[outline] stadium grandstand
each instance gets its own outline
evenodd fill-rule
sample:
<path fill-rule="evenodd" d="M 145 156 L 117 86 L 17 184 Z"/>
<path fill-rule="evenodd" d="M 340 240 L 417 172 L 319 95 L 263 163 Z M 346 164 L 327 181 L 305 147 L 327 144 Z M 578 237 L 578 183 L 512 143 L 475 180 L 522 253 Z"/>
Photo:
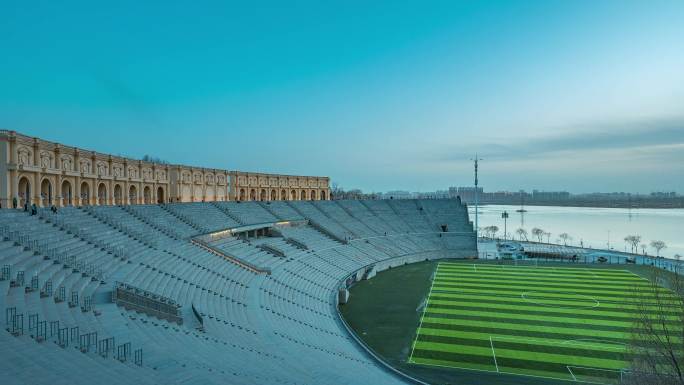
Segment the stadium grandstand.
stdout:
<path fill-rule="evenodd" d="M 5 331 L 0 332 L 0 376 L 3 384 L 155 383 L 186 384 L 389 384 L 413 381 L 385 364 L 359 342 L 340 317 L 337 304 L 346 302 L 350 285 L 392 267 L 425 260 L 476 257 L 476 237 L 465 206 L 457 199 L 442 200 L 332 201 L 326 177 L 302 177 L 226 171 L 139 161 L 86 151 L 6 131 L 2 133 L 2 209 L 0 213 L 0 307 L 4 312 Z"/>

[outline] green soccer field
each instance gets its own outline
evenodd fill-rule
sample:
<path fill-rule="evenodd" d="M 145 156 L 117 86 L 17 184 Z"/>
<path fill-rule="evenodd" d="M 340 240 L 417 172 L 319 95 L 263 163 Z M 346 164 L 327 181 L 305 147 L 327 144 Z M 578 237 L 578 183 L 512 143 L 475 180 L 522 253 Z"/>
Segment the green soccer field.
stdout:
<path fill-rule="evenodd" d="M 594 383 L 610 384 L 619 381 L 620 370 L 627 367 L 630 357 L 627 351 L 635 310 L 633 303 L 633 290 L 635 286 L 648 286 L 649 282 L 627 270 L 560 267 L 538 267 L 471 264 L 440 262 L 437 268 L 408 362 L 416 364 L 504 373 Z"/>

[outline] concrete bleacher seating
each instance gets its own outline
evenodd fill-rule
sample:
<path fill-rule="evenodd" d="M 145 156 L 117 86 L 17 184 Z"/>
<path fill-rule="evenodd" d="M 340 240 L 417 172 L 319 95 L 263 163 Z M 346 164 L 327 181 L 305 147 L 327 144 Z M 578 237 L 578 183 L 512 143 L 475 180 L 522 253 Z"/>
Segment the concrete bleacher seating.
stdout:
<path fill-rule="evenodd" d="M 277 222 L 279 219 L 256 202 L 215 202 L 214 204 L 243 225 Z"/>
<path fill-rule="evenodd" d="M 170 211 L 189 222 L 194 224 L 195 227 L 200 229 L 205 233 L 222 230 L 227 228 L 240 226 L 240 224 L 224 212 L 214 204 L 208 203 L 185 203 L 177 204 L 169 204 L 164 206 Z"/>
<path fill-rule="evenodd" d="M 34 216 L 19 210 L 0 209 L 0 265 L 4 271 L 0 286 L 0 309 L 5 310 L 5 330 L 0 333 L 0 371 L 5 384 L 61 384 L 95 383 L 298 384 L 391 384 L 405 382 L 368 355 L 345 330 L 336 313 L 336 291 L 347 277 L 372 265 L 378 270 L 431 258 L 476 256 L 474 233 L 465 208 L 456 200 L 426 201 L 344 201 L 230 202 L 67 208 L 55 214 L 45 210 Z M 112 292 L 118 281 L 179 305 L 180 323 L 117 307 L 112 301 Z M 251 237 L 225 236 L 211 241 L 211 246 L 266 270 L 268 274 L 243 268 L 191 242 L 193 238 L 213 232 L 267 223 L 279 223 L 269 231 Z M 441 232 L 445 223 L 449 231 Z"/>

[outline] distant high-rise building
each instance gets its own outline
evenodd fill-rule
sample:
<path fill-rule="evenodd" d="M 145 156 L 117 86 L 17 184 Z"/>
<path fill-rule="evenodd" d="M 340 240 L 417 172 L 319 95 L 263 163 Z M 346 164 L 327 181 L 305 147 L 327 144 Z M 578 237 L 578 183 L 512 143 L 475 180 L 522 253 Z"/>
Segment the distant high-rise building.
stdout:
<path fill-rule="evenodd" d="M 568 200 L 570 197 L 570 193 L 565 191 L 545 191 L 533 190 L 532 199 L 536 201 L 557 201 Z"/>
<path fill-rule="evenodd" d="M 483 187 L 478 187 L 477 188 L 470 186 L 466 187 L 450 187 L 449 190 L 448 195 L 453 198 L 459 196 L 463 202 L 475 202 L 475 192 L 477 191 L 480 198 L 483 198 Z"/>

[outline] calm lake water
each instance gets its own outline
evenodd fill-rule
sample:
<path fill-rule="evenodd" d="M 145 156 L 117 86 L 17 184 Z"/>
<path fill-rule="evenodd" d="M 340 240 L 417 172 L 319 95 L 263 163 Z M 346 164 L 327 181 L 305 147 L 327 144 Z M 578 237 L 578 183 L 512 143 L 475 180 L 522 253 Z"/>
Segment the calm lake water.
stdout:
<path fill-rule="evenodd" d="M 610 242 L 610 248 L 621 251 L 630 251 L 630 247 L 622 240 L 628 235 L 640 235 L 643 243 L 648 245 L 653 240 L 663 240 L 668 247 L 661 251 L 661 255 L 670 258 L 675 254 L 684 255 L 684 209 L 635 209 L 566 207 L 548 206 L 526 206 L 527 213 L 516 212 L 521 206 L 495 205 L 480 206 L 479 228 L 494 225 L 499 227 L 498 237 L 503 236 L 504 221 L 501 217 L 502 212 L 508 211 L 507 227 L 509 238 L 521 227 L 528 231 L 529 240 L 537 240 L 531 234 L 532 228 L 537 227 L 551 233 L 550 239 L 552 243 L 563 243 L 557 238 L 560 233 L 568 233 L 573 239 L 569 244 L 580 246 L 581 241 L 585 247 L 606 248 Z M 474 205 L 469 206 L 471 221 L 475 221 Z M 655 256 L 655 250 L 648 246 L 647 253 Z"/>

